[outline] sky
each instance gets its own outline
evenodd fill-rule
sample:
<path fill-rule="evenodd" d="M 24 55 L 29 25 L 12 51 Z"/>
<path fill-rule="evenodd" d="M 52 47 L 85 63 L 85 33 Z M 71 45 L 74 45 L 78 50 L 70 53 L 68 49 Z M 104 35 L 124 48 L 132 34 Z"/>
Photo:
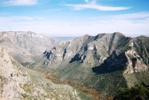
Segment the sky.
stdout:
<path fill-rule="evenodd" d="M 44 34 L 53 37 L 68 37 L 81 36 L 86 34 L 93 35 L 93 36 L 98 34 L 99 33 L 107 33 L 120 32 L 127 36 L 135 37 L 140 35 L 144 35 L 149 36 L 149 0 L 0 0 L 0 31 L 32 31 L 38 33 Z"/>

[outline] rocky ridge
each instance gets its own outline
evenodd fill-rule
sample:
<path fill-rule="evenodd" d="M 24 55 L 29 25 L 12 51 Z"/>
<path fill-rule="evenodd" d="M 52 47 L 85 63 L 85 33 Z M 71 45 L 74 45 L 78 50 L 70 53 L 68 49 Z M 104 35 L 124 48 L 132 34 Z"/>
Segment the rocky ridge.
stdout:
<path fill-rule="evenodd" d="M 28 99 L 32 98 L 45 99 L 59 99 L 61 98 L 70 100 L 77 100 L 81 99 L 80 95 L 82 95 L 79 91 L 75 89 L 68 85 L 57 85 L 44 78 L 49 78 L 58 80 L 61 84 L 63 82 L 71 85 L 75 85 L 76 89 L 79 85 L 82 90 L 87 90 L 92 89 L 99 92 L 101 97 L 104 98 L 108 95 L 115 95 L 118 88 L 132 87 L 136 84 L 140 84 L 142 82 L 149 84 L 149 74 L 148 70 L 149 66 L 149 37 L 142 36 L 134 38 L 124 36 L 122 33 L 117 32 L 109 34 L 105 33 L 99 34 L 95 36 L 85 35 L 84 36 L 75 38 L 73 41 L 65 41 L 59 42 L 56 46 L 52 47 L 52 45 L 54 42 L 43 36 L 32 32 L 1 32 L 0 37 L 1 57 L 0 61 L 2 74 L 0 78 L 4 84 L 1 84 L 2 89 L 2 96 L 0 97 L 7 98 L 5 97 L 16 99 Z M 21 65 L 28 65 L 36 69 L 42 70 L 43 69 L 47 71 L 46 75 L 40 72 L 35 71 L 24 67 Z M 88 98 L 84 93 L 85 98 Z M 95 95 L 91 93 L 92 96 L 96 96 Z M 39 55 L 43 53 L 45 55 Z"/>
<path fill-rule="evenodd" d="M 59 74 L 55 75 L 55 76 L 61 80 L 68 80 L 76 82 L 79 84 L 82 84 L 89 87 L 94 88 L 105 93 L 107 93 L 114 94 L 117 89 L 123 87 L 128 87 L 132 86 L 141 82 L 145 82 L 148 84 L 149 81 L 147 77 L 148 73 L 149 63 L 149 47 L 148 43 L 149 41 L 149 37 L 142 36 L 134 38 L 124 36 L 122 33 L 117 32 L 110 34 L 104 33 L 93 36 L 86 35 L 82 37 L 79 37 L 73 40 L 74 41 L 62 42 L 60 43 L 48 51 L 44 51 L 44 56 L 47 57 L 41 60 L 40 59 L 41 64 L 40 66 L 48 68 L 57 72 Z M 142 80 L 143 78 L 147 80 Z M 131 81 L 129 80 L 132 79 Z"/>
<path fill-rule="evenodd" d="M 74 89 L 70 86 L 61 84 L 62 85 L 57 85 L 46 79 L 45 79 L 43 74 L 24 67 L 16 61 L 10 56 L 8 55 L 7 50 L 9 50 L 5 47 L 0 47 L 0 69 L 2 72 L 1 74 L 0 72 L 1 88 L 0 86 L 1 91 L 1 95 L 0 99 L 5 100 L 34 100 L 32 99 L 41 100 L 81 100 L 80 96 L 79 95 L 80 92 Z"/>
<path fill-rule="evenodd" d="M 47 58 L 47 63 L 48 67 L 53 67 L 54 64 L 56 68 L 57 67 L 61 67 L 61 64 L 65 62 L 69 63 L 78 62 L 80 63 L 82 67 L 86 67 L 88 66 L 91 68 L 95 66 L 103 64 L 105 60 L 111 58 L 113 61 L 117 59 L 114 58 L 116 57 L 123 54 L 125 57 L 127 61 L 122 63 L 122 64 L 126 65 L 123 67 L 126 67 L 126 71 L 123 73 L 128 73 L 139 72 L 143 71 L 148 70 L 149 60 L 148 62 L 149 51 L 149 47 L 147 43 L 149 41 L 148 37 L 141 38 L 141 37 L 134 38 L 126 37 L 123 34 L 119 33 L 115 32 L 117 33 L 109 34 L 99 34 L 96 36 L 92 36 L 86 35 L 82 37 L 77 38 L 72 41 L 66 42 L 61 42 L 50 50 L 50 51 L 45 50 L 44 54 Z M 132 68 L 134 69 L 130 69 L 130 67 Z M 142 69 L 140 68 L 138 67 L 142 67 Z M 144 41 L 145 39 L 145 43 Z M 140 44 L 140 48 L 139 46 Z"/>
<path fill-rule="evenodd" d="M 82 37 L 77 38 L 72 41 L 66 42 L 61 42 L 55 47 L 48 52 L 46 50 L 45 54 L 49 60 L 50 62 L 50 64 L 59 61 L 57 62 L 62 62 L 66 60 L 67 61 L 71 62 L 78 61 L 88 63 L 92 63 L 94 65 L 92 60 L 98 60 L 97 62 L 101 61 L 100 62 L 102 63 L 115 49 L 119 44 L 117 43 L 121 42 L 121 40 L 125 39 L 125 36 L 121 34 L 116 33 L 112 35 L 110 34 L 100 34 L 96 36 L 92 36 L 86 35 Z M 92 58 L 88 58 L 91 56 L 92 56 Z"/>
<path fill-rule="evenodd" d="M 33 63 L 33 61 L 35 57 L 36 56 L 40 56 L 38 55 L 42 54 L 45 49 L 50 49 L 53 45 L 55 42 L 55 41 L 42 35 L 32 32 L 15 31 L 10 31 L 6 32 L 0 32 L 0 45 L 7 47 L 8 47 L 8 53 L 12 56 L 18 61 L 24 65 L 28 65 L 29 63 Z"/>

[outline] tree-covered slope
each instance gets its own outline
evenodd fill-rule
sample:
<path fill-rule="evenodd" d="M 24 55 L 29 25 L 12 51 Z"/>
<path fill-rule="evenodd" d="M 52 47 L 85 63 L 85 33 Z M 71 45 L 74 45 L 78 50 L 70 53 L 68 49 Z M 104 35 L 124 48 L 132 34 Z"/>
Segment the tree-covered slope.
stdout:
<path fill-rule="evenodd" d="M 85 35 L 85 36 L 77 38 L 72 41 L 65 42 L 61 42 L 53 48 L 48 51 L 45 51 L 44 54 L 45 58 L 40 60 L 39 62 L 41 67 L 45 67 L 50 70 L 56 72 L 56 74 L 50 75 L 62 81 L 69 80 L 67 81 L 75 82 L 80 85 L 87 86 L 87 87 L 96 89 L 96 90 L 101 92 L 102 94 L 106 94 L 115 95 L 118 88 L 122 87 L 127 88 L 125 87 L 130 87 L 140 83 L 141 82 L 149 83 L 148 72 L 149 47 L 148 43 L 149 41 L 149 37 L 142 36 L 134 38 L 126 37 L 123 34 L 116 32 L 112 34 L 107 34 L 105 33 L 94 36 Z"/>

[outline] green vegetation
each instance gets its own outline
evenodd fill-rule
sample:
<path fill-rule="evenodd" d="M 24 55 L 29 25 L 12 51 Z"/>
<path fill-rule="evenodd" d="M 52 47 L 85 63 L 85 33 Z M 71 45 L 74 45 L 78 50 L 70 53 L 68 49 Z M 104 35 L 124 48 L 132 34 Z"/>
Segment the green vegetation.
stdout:
<path fill-rule="evenodd" d="M 34 93 L 33 92 L 33 88 L 31 87 L 32 85 L 25 83 L 27 84 L 24 84 L 23 88 L 25 92 L 29 93 L 30 94 Z"/>
<path fill-rule="evenodd" d="M 13 59 L 12 61 L 11 59 L 12 64 L 15 66 L 16 66 L 17 69 L 21 68 L 18 66 L 22 66 L 22 65 Z"/>
<path fill-rule="evenodd" d="M 2 83 L 3 84 L 7 84 L 8 81 L 5 77 L 1 76 L 0 77 L 0 83 L 1 81 L 0 85 Z"/>
<path fill-rule="evenodd" d="M 142 82 L 146 84 L 149 84 L 149 72 L 144 72 L 146 73 L 139 73 L 127 74 L 123 74 L 123 75 L 125 78 L 127 82 L 127 86 L 130 88 L 131 87 L 133 87 L 137 84 L 141 84 Z"/>
<path fill-rule="evenodd" d="M 88 81 L 84 83 L 85 86 L 96 89 L 98 91 L 102 94 L 101 95 L 103 94 L 103 96 L 106 92 L 106 95 L 115 95 L 118 88 L 126 88 L 127 86 L 126 81 L 122 74 L 122 71 L 118 71 L 110 73 L 97 74 L 88 80 Z"/>
<path fill-rule="evenodd" d="M 135 85 L 135 87 L 129 88 L 123 88 L 119 89 L 118 93 L 114 98 L 114 100 L 149 100 L 149 85 L 147 85 L 143 83 L 140 84 L 142 85 Z"/>

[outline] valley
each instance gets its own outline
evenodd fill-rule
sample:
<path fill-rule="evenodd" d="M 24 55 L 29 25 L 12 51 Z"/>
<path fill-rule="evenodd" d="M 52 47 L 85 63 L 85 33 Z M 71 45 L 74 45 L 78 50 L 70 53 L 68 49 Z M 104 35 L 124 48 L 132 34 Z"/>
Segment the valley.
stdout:
<path fill-rule="evenodd" d="M 24 100 L 29 100 L 33 99 L 38 100 L 112 100 L 117 93 L 120 88 L 131 88 L 142 83 L 149 84 L 149 70 L 148 72 L 149 64 L 149 37 L 144 36 L 140 36 L 135 38 L 125 36 L 121 33 L 117 32 L 113 33 L 101 33 L 94 36 L 86 35 L 67 41 L 57 41 L 53 39 L 33 32 L 12 31 L 10 32 L 1 32 L 0 35 L 0 65 L 2 73 L 0 75 L 2 84 L 1 85 L 2 91 L 1 95 L 2 99 Z"/>

